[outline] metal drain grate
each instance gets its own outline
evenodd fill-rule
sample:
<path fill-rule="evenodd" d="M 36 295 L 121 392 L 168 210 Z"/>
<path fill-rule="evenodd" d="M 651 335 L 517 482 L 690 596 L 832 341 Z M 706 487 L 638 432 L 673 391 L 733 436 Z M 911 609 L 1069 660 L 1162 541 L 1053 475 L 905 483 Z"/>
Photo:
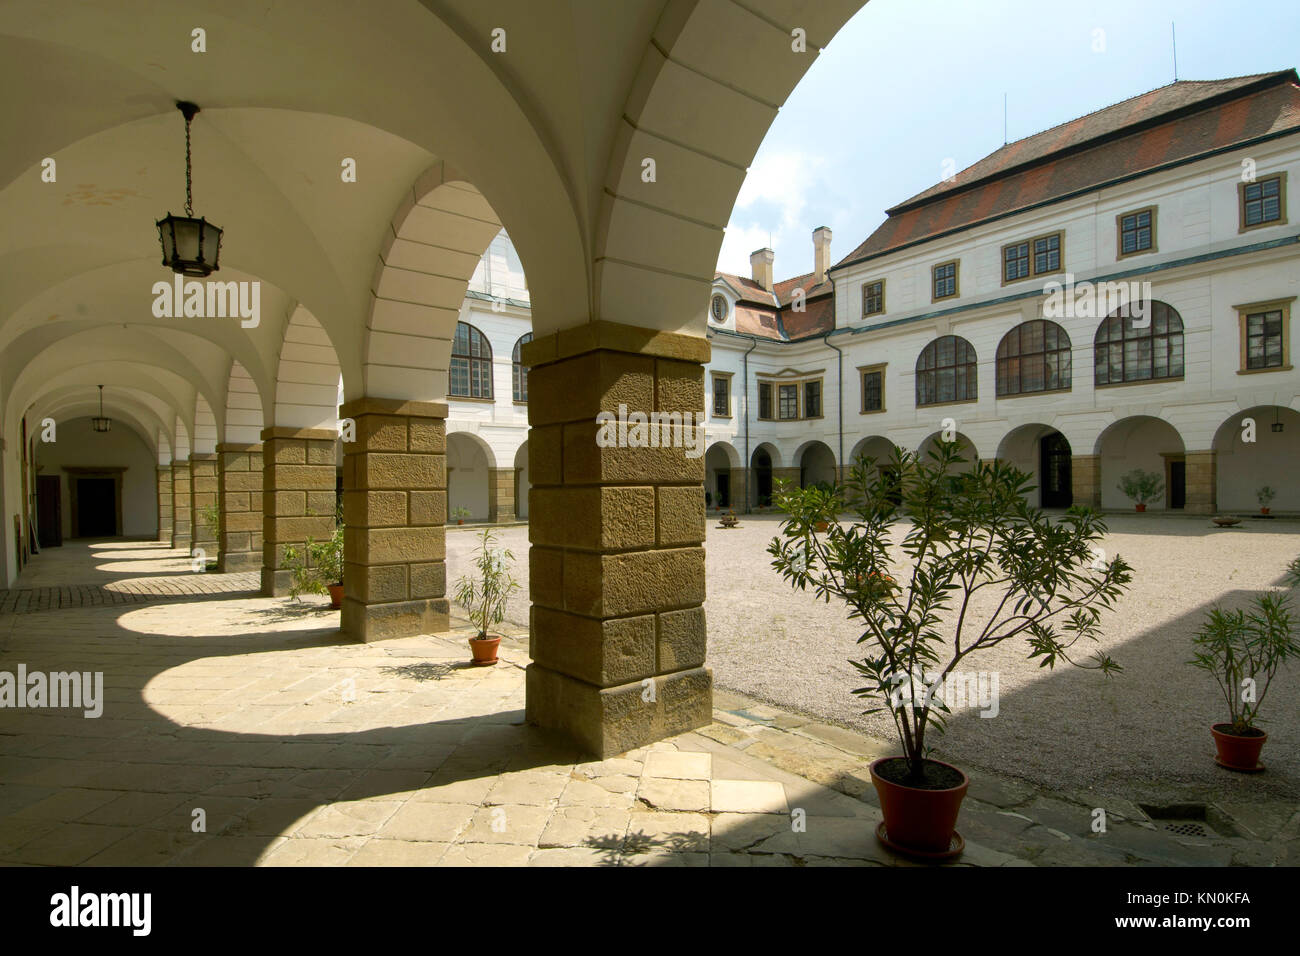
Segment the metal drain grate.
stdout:
<path fill-rule="evenodd" d="M 1202 822 L 1165 822 L 1163 829 L 1168 832 L 1183 836 L 1205 838 L 1214 836 Z"/>

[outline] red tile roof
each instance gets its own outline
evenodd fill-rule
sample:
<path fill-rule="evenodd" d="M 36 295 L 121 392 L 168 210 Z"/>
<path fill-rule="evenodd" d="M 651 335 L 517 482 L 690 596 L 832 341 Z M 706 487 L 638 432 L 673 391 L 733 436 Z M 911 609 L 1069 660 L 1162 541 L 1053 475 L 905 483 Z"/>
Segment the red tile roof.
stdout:
<path fill-rule="evenodd" d="M 836 265 L 835 269 L 997 217 L 1176 163 L 1182 163 L 1266 136 L 1300 130 L 1300 79 L 1294 70 L 1207 82 L 1182 80 L 1006 146 L 946 181 L 887 211 L 888 218 L 869 238 Z"/>

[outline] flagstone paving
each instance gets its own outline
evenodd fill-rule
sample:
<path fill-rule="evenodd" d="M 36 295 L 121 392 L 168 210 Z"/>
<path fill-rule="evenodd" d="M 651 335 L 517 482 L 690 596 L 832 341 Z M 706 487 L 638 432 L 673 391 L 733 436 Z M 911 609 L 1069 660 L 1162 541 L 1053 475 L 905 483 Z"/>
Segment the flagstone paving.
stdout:
<path fill-rule="evenodd" d="M 873 834 L 880 815 L 866 765 L 893 746 L 726 692 L 716 693 L 713 725 L 608 760 L 592 761 L 523 722 L 526 633 L 508 631 L 497 667 L 466 665 L 468 630 L 364 645 L 349 641 L 338 631 L 338 614 L 319 603 L 205 592 L 133 607 L 87 605 L 0 616 L 0 670 L 104 672 L 104 715 L 90 720 L 75 709 L 0 709 L 0 862 L 9 865 L 382 865 L 689 866 L 916 865 L 883 849 Z M 1024 782 L 975 771 L 959 824 L 968 846 L 956 866 L 1300 864 L 1300 813 L 1286 803 L 1248 799 L 1211 809 L 1199 835 L 1191 823 L 1176 834 L 1121 797 L 1105 794 L 1043 795 Z M 136 544 L 151 576 L 220 578 L 188 574 L 181 551 L 159 559 L 157 545 Z M 1170 791 L 1168 803 L 1194 801 L 1196 794 Z M 1106 832 L 1095 832 L 1098 807 L 1106 811 Z M 129 563 L 133 547 L 121 546 L 119 563 Z"/>

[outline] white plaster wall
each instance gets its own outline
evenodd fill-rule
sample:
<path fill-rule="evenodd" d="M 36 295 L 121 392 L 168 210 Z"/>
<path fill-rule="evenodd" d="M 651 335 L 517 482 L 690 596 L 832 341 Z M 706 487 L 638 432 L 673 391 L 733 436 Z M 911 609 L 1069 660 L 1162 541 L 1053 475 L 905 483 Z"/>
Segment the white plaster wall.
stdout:
<path fill-rule="evenodd" d="M 76 478 L 62 471 L 62 466 L 89 467 L 106 466 L 127 468 L 122 477 L 122 531 L 125 536 L 149 536 L 157 534 L 157 474 L 154 454 L 137 433 L 118 419 L 109 433 L 93 433 L 89 417 L 57 422 L 57 442 L 37 444 L 37 463 L 40 475 L 58 475 L 60 479 L 64 538 L 70 537 L 72 516 L 69 493 L 69 481 Z"/>
<path fill-rule="evenodd" d="M 488 464 L 485 452 L 474 439 L 466 435 L 453 433 L 447 436 L 448 505 L 448 520 L 455 523 L 451 513 L 458 507 L 465 507 L 471 510 L 471 520 L 487 520 L 489 511 L 488 478 Z"/>

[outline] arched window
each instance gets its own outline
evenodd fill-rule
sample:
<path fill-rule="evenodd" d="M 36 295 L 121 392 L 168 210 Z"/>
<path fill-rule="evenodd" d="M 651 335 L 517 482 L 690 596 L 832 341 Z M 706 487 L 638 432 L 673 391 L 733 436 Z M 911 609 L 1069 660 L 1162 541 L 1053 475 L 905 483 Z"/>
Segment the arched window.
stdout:
<path fill-rule="evenodd" d="M 492 354 L 489 342 L 480 330 L 460 321 L 456 327 L 452 348 L 450 374 L 450 396 L 458 397 L 491 399 L 493 395 L 492 384 Z"/>
<path fill-rule="evenodd" d="M 528 368 L 521 364 L 521 347 L 533 339 L 532 332 L 522 335 L 515 344 L 512 356 L 513 400 L 517 402 L 528 402 Z"/>
<path fill-rule="evenodd" d="M 1055 323 L 1047 320 L 1033 320 L 1019 325 L 1009 331 L 1000 342 L 996 355 L 996 393 L 998 397 L 1071 388 L 1071 343 L 1065 330 Z"/>
<path fill-rule="evenodd" d="M 1164 302 L 1154 301 L 1135 319 L 1132 315 L 1134 307 L 1126 305 L 1117 310 L 1100 324 L 1095 337 L 1095 385 L 1105 385 L 1184 377 L 1183 323 L 1177 311 Z"/>
<path fill-rule="evenodd" d="M 916 405 L 926 405 L 976 400 L 977 396 L 977 362 L 975 350 L 966 339 L 953 335 L 947 335 L 934 340 L 923 349 L 916 366 Z"/>

